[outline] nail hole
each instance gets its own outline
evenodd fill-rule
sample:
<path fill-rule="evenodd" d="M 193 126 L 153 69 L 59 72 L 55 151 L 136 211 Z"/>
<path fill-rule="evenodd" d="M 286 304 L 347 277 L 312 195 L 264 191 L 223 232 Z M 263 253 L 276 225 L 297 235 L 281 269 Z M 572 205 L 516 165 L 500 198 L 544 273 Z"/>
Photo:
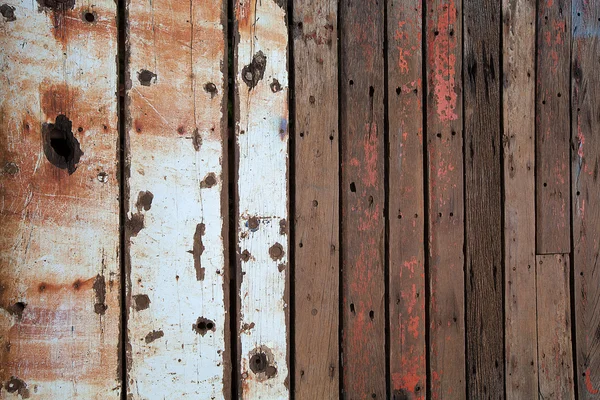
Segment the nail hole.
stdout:
<path fill-rule="evenodd" d="M 369 88 L 369 96 L 372 97 L 374 96 L 374 88 L 375 87 L 371 86 Z"/>
<path fill-rule="evenodd" d="M 372 321 L 374 320 L 374 312 L 372 309 L 369 313 L 369 316 Z"/>
<path fill-rule="evenodd" d="M 354 182 L 351 182 L 350 184 L 350 188 L 351 192 L 355 193 L 356 191 L 356 186 Z"/>
<path fill-rule="evenodd" d="M 398 87 L 396 89 L 396 94 L 399 95 L 401 94 L 401 89 L 402 88 Z"/>
<path fill-rule="evenodd" d="M 84 17 L 85 21 L 89 23 L 93 23 L 95 21 L 95 17 L 94 13 L 90 12 L 86 12 L 85 14 L 84 12 Z"/>
<path fill-rule="evenodd" d="M 350 310 L 352 314 L 355 314 L 355 307 L 353 303 L 351 303 L 350 306 Z"/>

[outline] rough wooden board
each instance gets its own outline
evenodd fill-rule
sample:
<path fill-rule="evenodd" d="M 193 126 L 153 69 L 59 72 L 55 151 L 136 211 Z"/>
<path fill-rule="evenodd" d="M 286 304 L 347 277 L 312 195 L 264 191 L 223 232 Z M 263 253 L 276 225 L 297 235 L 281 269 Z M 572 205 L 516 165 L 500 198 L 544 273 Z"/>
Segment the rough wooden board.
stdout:
<path fill-rule="evenodd" d="M 128 255 L 128 395 L 135 399 L 192 397 L 207 399 L 229 399 L 230 369 L 228 306 L 228 267 L 224 244 L 227 237 L 226 222 L 226 120 L 226 3 L 221 1 L 198 4 L 164 0 L 153 1 L 131 0 L 128 4 L 129 47 L 128 78 L 128 155 L 129 166 L 126 244 Z"/>
<path fill-rule="evenodd" d="M 64 399 L 77 397 L 91 399 L 118 399 L 120 395 L 118 348 L 120 312 L 119 302 L 120 284 L 118 255 L 119 233 L 119 217 L 117 165 L 118 130 L 117 113 L 117 52 L 116 7 L 114 1 L 100 0 L 93 6 L 72 2 L 60 2 L 57 10 L 40 6 L 41 1 L 10 1 L 11 14 L 5 8 L 0 17 L 0 206 L 0 383 L 0 398 Z"/>
<path fill-rule="evenodd" d="M 505 304 L 505 365 L 507 398 L 536 398 L 538 393 L 538 368 L 536 316 L 535 231 L 535 95 L 535 36 L 536 0 L 503 0 L 503 92 L 504 202 Z"/>
<path fill-rule="evenodd" d="M 427 154 L 429 210 L 427 216 L 419 214 L 405 216 L 416 220 L 427 218 L 429 229 L 428 243 L 429 249 L 430 321 L 429 332 L 431 388 L 432 399 L 464 399 L 466 395 L 464 309 L 464 223 L 462 101 L 462 2 L 453 0 L 436 0 L 427 6 L 426 14 L 427 72 Z"/>
<path fill-rule="evenodd" d="M 343 293 L 342 306 L 343 335 L 342 339 L 343 363 L 343 392 L 347 399 L 386 398 L 385 307 L 385 288 L 384 265 L 385 256 L 384 185 L 384 59 L 383 55 L 384 13 L 383 2 L 375 0 L 359 2 L 344 0 L 340 2 L 341 90 L 341 121 L 342 177 L 341 181 L 342 217 L 342 275 Z"/>
<path fill-rule="evenodd" d="M 569 161 L 570 113 L 569 106 L 571 22 L 571 0 L 538 0 L 537 43 L 536 146 L 536 254 L 570 253 L 570 214 Z"/>
<path fill-rule="evenodd" d="M 422 14 L 421 1 L 404 1 L 392 0 L 387 3 L 388 9 L 388 72 L 389 152 L 389 262 L 389 273 L 390 365 L 391 385 L 389 399 L 424 399 L 427 391 L 425 293 L 424 231 L 423 135 L 422 84 Z"/>
<path fill-rule="evenodd" d="M 504 343 L 502 253 L 502 198 L 501 153 L 502 149 L 500 109 L 502 100 L 500 96 L 501 72 L 499 63 L 501 50 L 501 2 L 494 0 L 465 0 L 464 5 L 464 78 L 465 140 L 466 279 L 466 313 L 468 398 L 479 399 L 504 399 Z"/>
<path fill-rule="evenodd" d="M 572 182 L 573 212 L 574 270 L 575 287 L 574 292 L 575 321 L 577 335 L 576 344 L 578 395 L 579 400 L 597 399 L 600 395 L 600 313 L 597 308 L 600 297 L 597 263 L 600 250 L 600 186 L 598 182 L 598 174 L 600 154 L 600 139 L 597 134 L 600 128 L 599 106 L 600 80 L 598 76 L 598 55 L 600 51 L 599 30 L 600 32 L 600 10 L 596 4 L 583 0 L 575 0 L 573 4 L 572 105 L 573 124 L 572 129 Z"/>
<path fill-rule="evenodd" d="M 339 186 L 338 108 L 337 2 L 332 0 L 310 0 L 296 3 L 293 12 L 293 26 L 295 81 L 295 156 L 296 170 L 294 179 L 295 195 L 295 340 L 294 354 L 295 370 L 295 398 L 300 399 L 333 399 L 339 396 Z"/>
<path fill-rule="evenodd" d="M 539 399 L 574 399 L 573 368 L 573 359 L 571 337 L 570 276 L 569 254 L 563 255 L 540 255 L 536 257 L 537 297 L 537 314 L 539 358 Z"/>
<path fill-rule="evenodd" d="M 240 367 L 241 380 L 240 393 L 242 399 L 281 399 L 289 397 L 288 355 L 288 231 L 288 182 L 287 175 L 288 153 L 288 126 L 287 17 L 284 2 L 272 0 L 243 0 L 235 3 L 235 80 L 236 100 L 237 192 L 238 208 L 237 223 L 240 313 L 239 317 Z"/>

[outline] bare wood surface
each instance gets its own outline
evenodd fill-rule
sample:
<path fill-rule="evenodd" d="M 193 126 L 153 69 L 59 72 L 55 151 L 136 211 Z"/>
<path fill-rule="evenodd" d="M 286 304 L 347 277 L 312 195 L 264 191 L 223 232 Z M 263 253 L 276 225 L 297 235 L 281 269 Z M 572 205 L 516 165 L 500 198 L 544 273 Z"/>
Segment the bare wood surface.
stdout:
<path fill-rule="evenodd" d="M 294 46 L 295 84 L 295 162 L 297 167 L 294 179 L 295 201 L 295 311 L 295 395 L 297 399 L 333 399 L 339 396 L 339 228 L 339 159 L 338 104 L 337 2 L 330 0 L 312 0 L 296 3 L 293 12 L 294 19 L 292 27 Z"/>

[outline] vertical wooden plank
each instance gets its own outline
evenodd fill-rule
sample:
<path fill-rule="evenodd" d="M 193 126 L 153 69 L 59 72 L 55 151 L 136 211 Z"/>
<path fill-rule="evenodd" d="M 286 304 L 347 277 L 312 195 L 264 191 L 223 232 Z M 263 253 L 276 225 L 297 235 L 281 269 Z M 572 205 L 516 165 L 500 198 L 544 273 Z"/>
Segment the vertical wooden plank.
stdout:
<path fill-rule="evenodd" d="M 535 135 L 535 34 L 536 0 L 503 0 L 503 90 L 504 204 L 505 222 L 504 226 L 505 314 L 505 364 L 507 398 L 536 398 L 538 394 L 538 385 L 536 311 L 535 236 Z"/>
<path fill-rule="evenodd" d="M 570 121 L 569 96 L 571 29 L 571 0 L 538 0 L 537 58 L 536 135 L 536 244 L 537 254 L 570 253 L 570 222 L 569 153 Z"/>
<path fill-rule="evenodd" d="M 600 188 L 598 180 L 600 153 L 600 116 L 598 112 L 600 105 L 600 79 L 598 75 L 598 54 L 600 54 L 600 10 L 595 3 L 584 0 L 577 0 L 573 2 L 572 15 L 573 19 L 572 88 L 572 114 L 574 118 L 572 129 L 572 181 L 573 213 L 574 269 L 574 299 L 576 329 L 577 385 L 580 400 L 597 399 L 600 395 L 600 313 L 598 307 L 600 300 L 600 290 L 597 265 L 600 248 Z"/>
<path fill-rule="evenodd" d="M 573 363 L 571 337 L 570 276 L 569 254 L 564 255 L 540 255 L 536 257 L 537 263 L 536 269 L 537 285 L 537 314 L 539 357 L 539 399 L 574 399 L 573 370 Z"/>
<path fill-rule="evenodd" d="M 384 185 L 384 68 L 383 46 L 384 24 L 384 2 L 376 0 L 358 2 L 344 0 L 340 2 L 341 58 L 341 122 L 342 178 L 341 182 L 342 216 L 342 231 L 343 337 L 343 391 L 347 399 L 375 397 L 381 399 L 386 397 L 385 310 L 385 288 L 384 265 L 385 256 Z"/>
<path fill-rule="evenodd" d="M 295 345 L 294 350 L 295 370 L 295 394 L 297 399 L 331 399 L 339 397 L 339 181 L 338 88 L 337 21 L 337 0 L 309 0 L 296 3 L 293 12 L 294 65 L 295 69 L 295 160 L 297 167 L 294 180 L 295 200 L 295 325 Z"/>
<path fill-rule="evenodd" d="M 235 3 L 235 74 L 236 101 L 237 201 L 238 270 L 240 309 L 239 324 L 241 399 L 281 399 L 289 397 L 288 357 L 288 224 L 288 92 L 286 3 L 280 0 L 242 0 Z"/>
<path fill-rule="evenodd" d="M 387 3 L 388 64 L 389 160 L 389 266 L 389 287 L 390 349 L 391 399 L 424 399 L 427 386 L 426 346 L 425 337 L 426 326 L 425 313 L 424 209 L 422 66 L 422 11 L 421 0 L 407 1 L 392 0 Z"/>
<path fill-rule="evenodd" d="M 128 147 L 126 240 L 128 279 L 128 396 L 134 399 L 195 397 L 209 399 L 229 399 L 230 352 L 228 348 L 228 265 L 225 252 L 227 211 L 226 136 L 226 2 L 182 2 L 171 0 L 129 0 L 128 5 L 128 105 Z"/>
<path fill-rule="evenodd" d="M 494 0 L 464 0 L 464 37 L 465 80 L 464 84 L 465 134 L 465 158 L 466 266 L 467 270 L 466 295 L 466 313 L 468 398 L 487 398 L 504 399 L 504 344 L 502 252 L 502 209 L 501 118 L 500 74 L 501 2 Z"/>
<path fill-rule="evenodd" d="M 120 297 L 119 246 L 119 216 L 117 164 L 118 132 L 117 109 L 117 51 L 116 6 L 115 1 L 99 0 L 94 4 L 71 1 L 16 1 L 0 5 L 0 179 L 0 386 L 0 398 L 63 399 L 67 398 L 118 399 L 120 395 L 119 346 Z"/>
<path fill-rule="evenodd" d="M 427 155 L 429 208 L 427 212 L 429 256 L 430 314 L 430 353 L 431 393 L 433 399 L 464 399 L 466 394 L 464 310 L 464 206 L 463 179 L 462 46 L 462 2 L 453 0 L 435 0 L 427 3 L 426 25 L 427 61 Z M 419 214 L 405 216 L 416 220 L 426 217 Z"/>

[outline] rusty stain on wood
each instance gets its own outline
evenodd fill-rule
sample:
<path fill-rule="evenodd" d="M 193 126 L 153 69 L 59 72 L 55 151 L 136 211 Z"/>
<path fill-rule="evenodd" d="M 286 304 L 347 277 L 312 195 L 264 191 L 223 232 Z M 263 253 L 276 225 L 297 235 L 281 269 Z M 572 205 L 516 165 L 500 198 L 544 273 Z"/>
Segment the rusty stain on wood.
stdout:
<path fill-rule="evenodd" d="M 118 254 L 119 234 L 119 214 L 117 166 L 117 52 L 116 5 L 113 1 L 98 0 L 95 4 L 96 25 L 82 21 L 82 15 L 89 10 L 88 6 L 73 1 L 60 3 L 60 11 L 51 10 L 56 3 L 17 0 L 0 5 L 0 62 L 2 73 L 0 80 L 0 159 L 3 171 L 0 175 L 0 213 L 2 237 L 0 246 L 0 397 L 54 399 L 79 397 L 113 399 L 120 398 L 118 347 L 120 313 L 119 296 L 120 279 Z"/>
<path fill-rule="evenodd" d="M 132 0 L 127 3 L 126 14 L 128 18 L 127 79 L 127 166 L 126 197 L 131 194 L 126 208 L 128 273 L 127 303 L 128 319 L 127 395 L 129 399 L 193 397 L 205 399 L 230 399 L 231 395 L 228 302 L 227 219 L 227 181 L 226 164 L 227 106 L 226 1 L 206 3 Z"/>

